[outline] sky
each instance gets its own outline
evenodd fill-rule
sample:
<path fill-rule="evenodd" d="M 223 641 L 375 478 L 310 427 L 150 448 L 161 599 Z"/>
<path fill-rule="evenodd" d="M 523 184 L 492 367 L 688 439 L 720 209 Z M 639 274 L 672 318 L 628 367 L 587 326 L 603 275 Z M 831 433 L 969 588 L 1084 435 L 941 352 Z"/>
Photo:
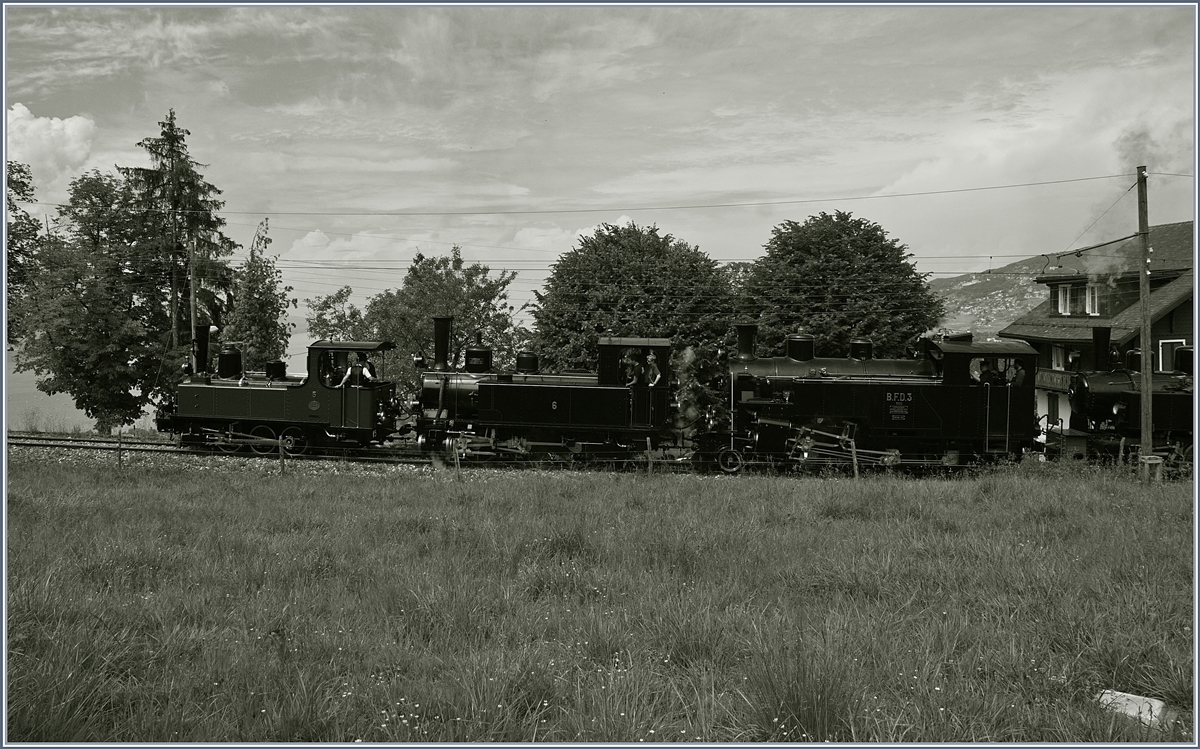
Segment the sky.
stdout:
<path fill-rule="evenodd" d="M 305 301 L 351 285 L 356 304 L 399 284 L 414 254 L 443 255 L 459 244 L 466 260 L 519 273 L 510 294 L 515 307 L 531 301 L 557 257 L 603 223 L 652 225 L 724 262 L 755 260 L 777 225 L 840 209 L 875 222 L 908 248 L 919 271 L 942 277 L 997 267 L 1030 255 L 1074 249 L 1137 231 L 1135 166 L 1147 165 L 1150 224 L 1192 220 L 1195 210 L 1196 7 L 1192 5 L 834 5 L 584 5 L 5 6 L 6 158 L 31 165 L 39 204 L 27 208 L 39 218 L 65 199 L 70 181 L 85 172 L 149 164 L 137 141 L 159 135 L 159 123 L 172 108 L 205 178 L 223 192 L 226 234 L 247 248 L 259 222 L 269 218 L 271 251 L 299 303 L 289 349 L 295 369 L 308 342 Z"/>

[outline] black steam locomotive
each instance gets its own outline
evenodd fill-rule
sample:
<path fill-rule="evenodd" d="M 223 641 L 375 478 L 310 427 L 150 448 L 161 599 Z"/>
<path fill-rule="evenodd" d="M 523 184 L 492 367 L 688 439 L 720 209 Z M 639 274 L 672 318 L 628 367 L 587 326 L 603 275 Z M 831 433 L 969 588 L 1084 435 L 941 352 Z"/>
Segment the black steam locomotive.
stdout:
<path fill-rule="evenodd" d="M 701 436 L 697 445 L 696 461 L 733 475 L 748 463 L 767 463 L 785 467 L 846 465 L 915 466 L 950 465 L 1018 455 L 1035 450 L 1035 438 L 1040 434 L 1035 407 L 1036 350 L 1024 342 L 974 342 L 970 335 L 921 339 L 914 359 L 874 359 L 870 340 L 852 340 L 848 358 L 816 358 L 814 337 L 801 333 L 788 336 L 785 356 L 760 358 L 755 355 L 756 325 L 738 325 L 738 354 L 730 366 L 730 427 Z"/>
<path fill-rule="evenodd" d="M 1073 375 L 1068 395 L 1071 408 L 1070 428 L 1088 434 L 1088 452 L 1093 455 L 1121 458 L 1128 448 L 1137 446 L 1141 439 L 1142 353 L 1136 349 L 1127 352 L 1123 363 L 1117 363 L 1108 370 L 1078 372 Z M 1152 452 L 1173 461 L 1192 462 L 1194 403 L 1194 348 L 1189 346 L 1175 349 L 1172 372 L 1151 372 Z"/>
<path fill-rule="evenodd" d="M 261 454 L 276 452 L 280 446 L 290 454 L 300 455 L 312 448 L 358 448 L 382 442 L 392 434 L 400 411 L 393 382 L 384 379 L 346 378 L 346 372 L 355 372 L 355 360 L 395 349 L 393 343 L 357 341 L 340 342 L 320 340 L 308 347 L 307 373 L 288 374 L 283 361 L 268 362 L 263 371 L 245 371 L 240 351 L 230 344 L 219 354 L 216 374 L 187 372 L 177 388 L 174 400 L 160 409 L 156 416 L 157 429 L 177 434 L 184 445 L 209 445 L 231 453 L 248 447 Z M 206 362 L 207 354 L 200 350 L 197 362 Z"/>
<path fill-rule="evenodd" d="M 452 317 L 435 317 L 434 363 L 420 375 L 420 395 L 412 405 L 418 444 L 423 451 L 448 450 L 463 457 L 528 456 L 532 454 L 553 454 L 612 458 L 659 448 L 674 439 L 669 383 L 670 339 L 661 338 L 601 337 L 597 372 L 540 373 L 537 356 L 528 350 L 517 354 L 515 372 L 503 373 L 492 370 L 492 351 L 484 348 L 467 349 L 465 371 L 453 371 L 448 362 Z"/>

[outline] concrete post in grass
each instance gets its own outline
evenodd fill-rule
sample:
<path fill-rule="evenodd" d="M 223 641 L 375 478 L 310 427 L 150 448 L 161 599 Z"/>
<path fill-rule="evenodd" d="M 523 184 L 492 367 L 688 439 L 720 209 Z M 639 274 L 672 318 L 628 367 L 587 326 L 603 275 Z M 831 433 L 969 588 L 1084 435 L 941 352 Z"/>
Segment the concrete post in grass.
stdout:
<path fill-rule="evenodd" d="M 1165 729 L 1177 720 L 1179 714 L 1160 700 L 1113 690 L 1104 690 L 1097 695 L 1096 699 L 1102 707 L 1135 719 L 1147 726 L 1154 728 Z"/>

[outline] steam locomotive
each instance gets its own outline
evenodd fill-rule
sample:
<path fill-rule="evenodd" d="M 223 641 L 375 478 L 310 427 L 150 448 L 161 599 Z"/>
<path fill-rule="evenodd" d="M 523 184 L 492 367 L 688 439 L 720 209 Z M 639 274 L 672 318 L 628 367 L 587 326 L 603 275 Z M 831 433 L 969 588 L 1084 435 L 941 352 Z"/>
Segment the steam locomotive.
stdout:
<path fill-rule="evenodd" d="M 1020 455 L 1035 450 L 1035 439 L 1040 433 L 1035 408 L 1036 350 L 1023 341 L 975 342 L 969 334 L 918 340 L 919 348 L 912 359 L 875 359 L 869 339 L 854 339 L 847 358 L 815 358 L 815 338 L 801 332 L 787 337 L 785 356 L 759 358 L 755 353 L 757 325 L 738 325 L 738 353 L 729 366 L 730 427 L 701 436 L 697 445 L 696 461 L 734 475 L 748 463 L 766 463 L 786 467 L 815 467 L 839 465 L 916 466 L 949 465 Z"/>
<path fill-rule="evenodd" d="M 467 349 L 464 371 L 453 371 L 448 364 L 452 317 L 435 317 L 434 363 L 420 375 L 420 396 L 411 404 L 418 444 L 422 451 L 452 450 L 465 457 L 526 456 L 537 453 L 611 458 L 646 451 L 677 442 L 673 427 L 669 364 L 672 343 L 667 338 L 600 337 L 597 372 L 570 371 L 559 374 L 540 373 L 537 355 L 526 350 L 517 354 L 515 372 L 500 373 L 492 371 L 492 351 L 482 348 Z M 650 362 L 659 370 L 654 382 L 643 375 Z M 424 369 L 424 361 L 417 361 L 418 369 Z"/>
<path fill-rule="evenodd" d="M 218 357 L 216 374 L 186 370 L 173 399 L 156 413 L 156 427 L 161 431 L 175 433 L 185 445 L 208 445 L 231 453 L 247 447 L 262 455 L 281 449 L 296 456 L 315 448 L 355 449 L 385 441 L 392 433 L 400 411 L 394 382 L 383 379 L 349 381 L 342 385 L 356 358 L 385 353 L 396 348 L 389 342 L 319 340 L 308 347 L 307 373 L 288 374 L 283 361 L 268 362 L 263 371 L 245 371 L 240 351 L 233 345 L 227 345 Z M 207 362 L 207 353 L 202 346 L 196 361 Z"/>
<path fill-rule="evenodd" d="M 1107 370 L 1077 372 L 1072 377 L 1068 396 L 1071 408 L 1070 428 L 1088 434 L 1088 452 L 1093 455 L 1121 457 L 1127 448 L 1141 441 L 1141 369 L 1143 365 L 1141 350 L 1127 351 L 1124 363 L 1117 362 Z M 1188 346 L 1174 350 L 1173 371 L 1151 373 L 1152 451 L 1171 460 L 1192 461 L 1194 404 L 1194 347 Z"/>

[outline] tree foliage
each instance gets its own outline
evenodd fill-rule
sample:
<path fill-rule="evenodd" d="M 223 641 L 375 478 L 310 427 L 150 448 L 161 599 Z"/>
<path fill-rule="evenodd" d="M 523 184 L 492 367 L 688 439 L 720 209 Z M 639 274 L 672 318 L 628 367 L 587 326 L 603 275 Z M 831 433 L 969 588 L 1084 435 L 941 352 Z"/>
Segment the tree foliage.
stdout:
<path fill-rule="evenodd" d="M 348 301 L 353 294 L 352 286 L 344 286 L 330 295 L 304 300 L 309 311 L 305 318 L 310 336 L 319 339 L 346 341 L 373 339 L 370 331 L 364 320 L 362 311 Z"/>
<path fill-rule="evenodd" d="M 458 366 L 464 361 L 465 351 L 479 342 L 493 349 L 495 367 L 510 367 L 515 361 L 515 353 L 527 344 L 528 332 L 514 324 L 515 308 L 508 303 L 508 288 L 516 276 L 516 272 L 502 272 L 492 277 L 490 267 L 478 263 L 466 264 L 457 245 L 448 256 L 428 256 L 418 253 L 412 261 L 400 288 L 383 292 L 370 298 L 363 312 L 348 302 L 353 290 L 346 286 L 329 296 L 306 300 L 310 312 L 307 318 L 310 334 L 324 338 L 392 341 L 400 352 L 422 356 L 431 364 L 433 352 L 433 316 L 454 316 L 450 355 L 451 364 Z M 410 393 L 418 389 L 417 372 L 410 358 L 389 365 L 386 375 Z"/>
<path fill-rule="evenodd" d="M 819 356 L 846 356 L 851 339 L 861 336 L 872 339 L 877 357 L 902 357 L 907 343 L 921 333 L 935 326 L 944 312 L 942 303 L 928 287 L 926 274 L 919 274 L 909 260 L 908 248 L 889 236 L 879 225 L 842 211 L 811 216 L 802 224 L 789 220 L 775 227 L 761 257 L 743 282 L 747 309 L 760 323 L 759 347 L 768 350 L 782 346 L 787 334 L 801 329 L 816 336 L 816 351 Z"/>
<path fill-rule="evenodd" d="M 219 326 L 225 306 L 219 295 L 228 293 L 231 283 L 230 267 L 220 259 L 231 254 L 237 245 L 220 231 L 226 222 L 217 213 L 225 204 L 217 198 L 222 192 L 204 179 L 199 170 L 204 166 L 190 157 L 186 142 L 189 131 L 178 126 L 174 112 L 171 108 L 165 120 L 159 122 L 160 136 L 142 139 L 137 145 L 147 152 L 151 161 L 151 167 L 119 167 L 119 171 L 131 184 L 137 197 L 137 207 L 150 227 L 149 232 L 156 250 L 156 261 L 168 285 L 171 342 L 176 360 L 182 360 L 190 344 L 189 317 L 185 311 L 192 278 L 196 281 L 198 300 L 205 306 L 207 320 Z M 189 274 L 189 254 L 192 267 Z"/>
<path fill-rule="evenodd" d="M 257 229 L 246 260 L 234 273 L 235 284 L 231 297 L 232 309 L 226 319 L 226 325 L 219 335 L 222 342 L 240 342 L 244 366 L 248 369 L 262 369 L 266 362 L 281 359 L 285 356 L 293 325 L 286 320 L 288 307 L 296 307 L 296 300 L 288 297 L 293 287 L 282 285 L 282 275 L 275 265 L 276 258 L 266 256 L 265 252 L 271 243 L 268 220 L 264 219 Z"/>
<path fill-rule="evenodd" d="M 74 397 L 76 406 L 97 422 L 97 428 L 105 431 L 113 425 L 131 423 L 138 417 L 154 384 L 165 348 L 153 331 L 164 327 L 167 319 L 144 269 L 144 227 L 130 208 L 135 199 L 128 184 L 118 177 L 91 171 L 71 181 L 68 203 L 60 208 L 58 218 L 38 257 L 38 272 L 29 276 L 26 296 L 14 301 L 29 321 L 28 331 L 16 353 L 18 369 L 31 369 L 43 376 L 36 386 L 45 393 L 68 393 Z"/>
<path fill-rule="evenodd" d="M 596 367 L 599 338 L 603 336 L 671 337 L 674 350 L 671 369 L 676 376 L 686 424 L 723 402 L 722 389 L 718 383 L 723 371 L 717 355 L 730 336 L 734 304 L 730 275 L 696 247 L 668 235 L 660 235 L 657 226 L 640 227 L 631 222 L 625 226 L 601 225 L 591 236 L 581 237 L 577 247 L 562 255 L 553 266 L 543 292 L 535 292 L 538 306 L 533 310 L 535 341 L 544 367 L 553 369 Z"/>
<path fill-rule="evenodd" d="M 8 300 L 19 299 L 27 293 L 27 281 L 33 269 L 36 259 L 39 241 L 39 225 L 19 203 L 24 202 L 33 203 L 36 199 L 30 166 L 8 160 L 6 174 L 6 200 L 7 210 L 6 233 L 6 271 L 7 275 L 6 290 Z M 12 346 L 21 336 L 22 326 L 19 305 L 10 305 L 8 311 L 7 343 Z"/>
<path fill-rule="evenodd" d="M 13 304 L 24 323 L 16 357 L 17 370 L 38 374 L 37 387 L 46 393 L 68 393 L 101 431 L 135 422 L 147 405 L 170 397 L 190 344 L 185 303 L 189 293 L 188 247 L 195 249 L 191 276 L 196 279 L 197 306 L 202 322 L 220 325 L 233 275 L 223 259 L 236 245 L 220 233 L 221 219 L 214 214 L 222 205 L 212 197 L 220 192 L 204 181 L 186 151 L 186 131 L 176 127 L 173 110 L 161 125 L 163 137 L 147 139 L 137 144 L 151 152 L 152 168 L 117 168 L 116 174 L 86 173 L 71 181 L 67 203 L 61 207 L 26 276 L 26 292 Z"/>

